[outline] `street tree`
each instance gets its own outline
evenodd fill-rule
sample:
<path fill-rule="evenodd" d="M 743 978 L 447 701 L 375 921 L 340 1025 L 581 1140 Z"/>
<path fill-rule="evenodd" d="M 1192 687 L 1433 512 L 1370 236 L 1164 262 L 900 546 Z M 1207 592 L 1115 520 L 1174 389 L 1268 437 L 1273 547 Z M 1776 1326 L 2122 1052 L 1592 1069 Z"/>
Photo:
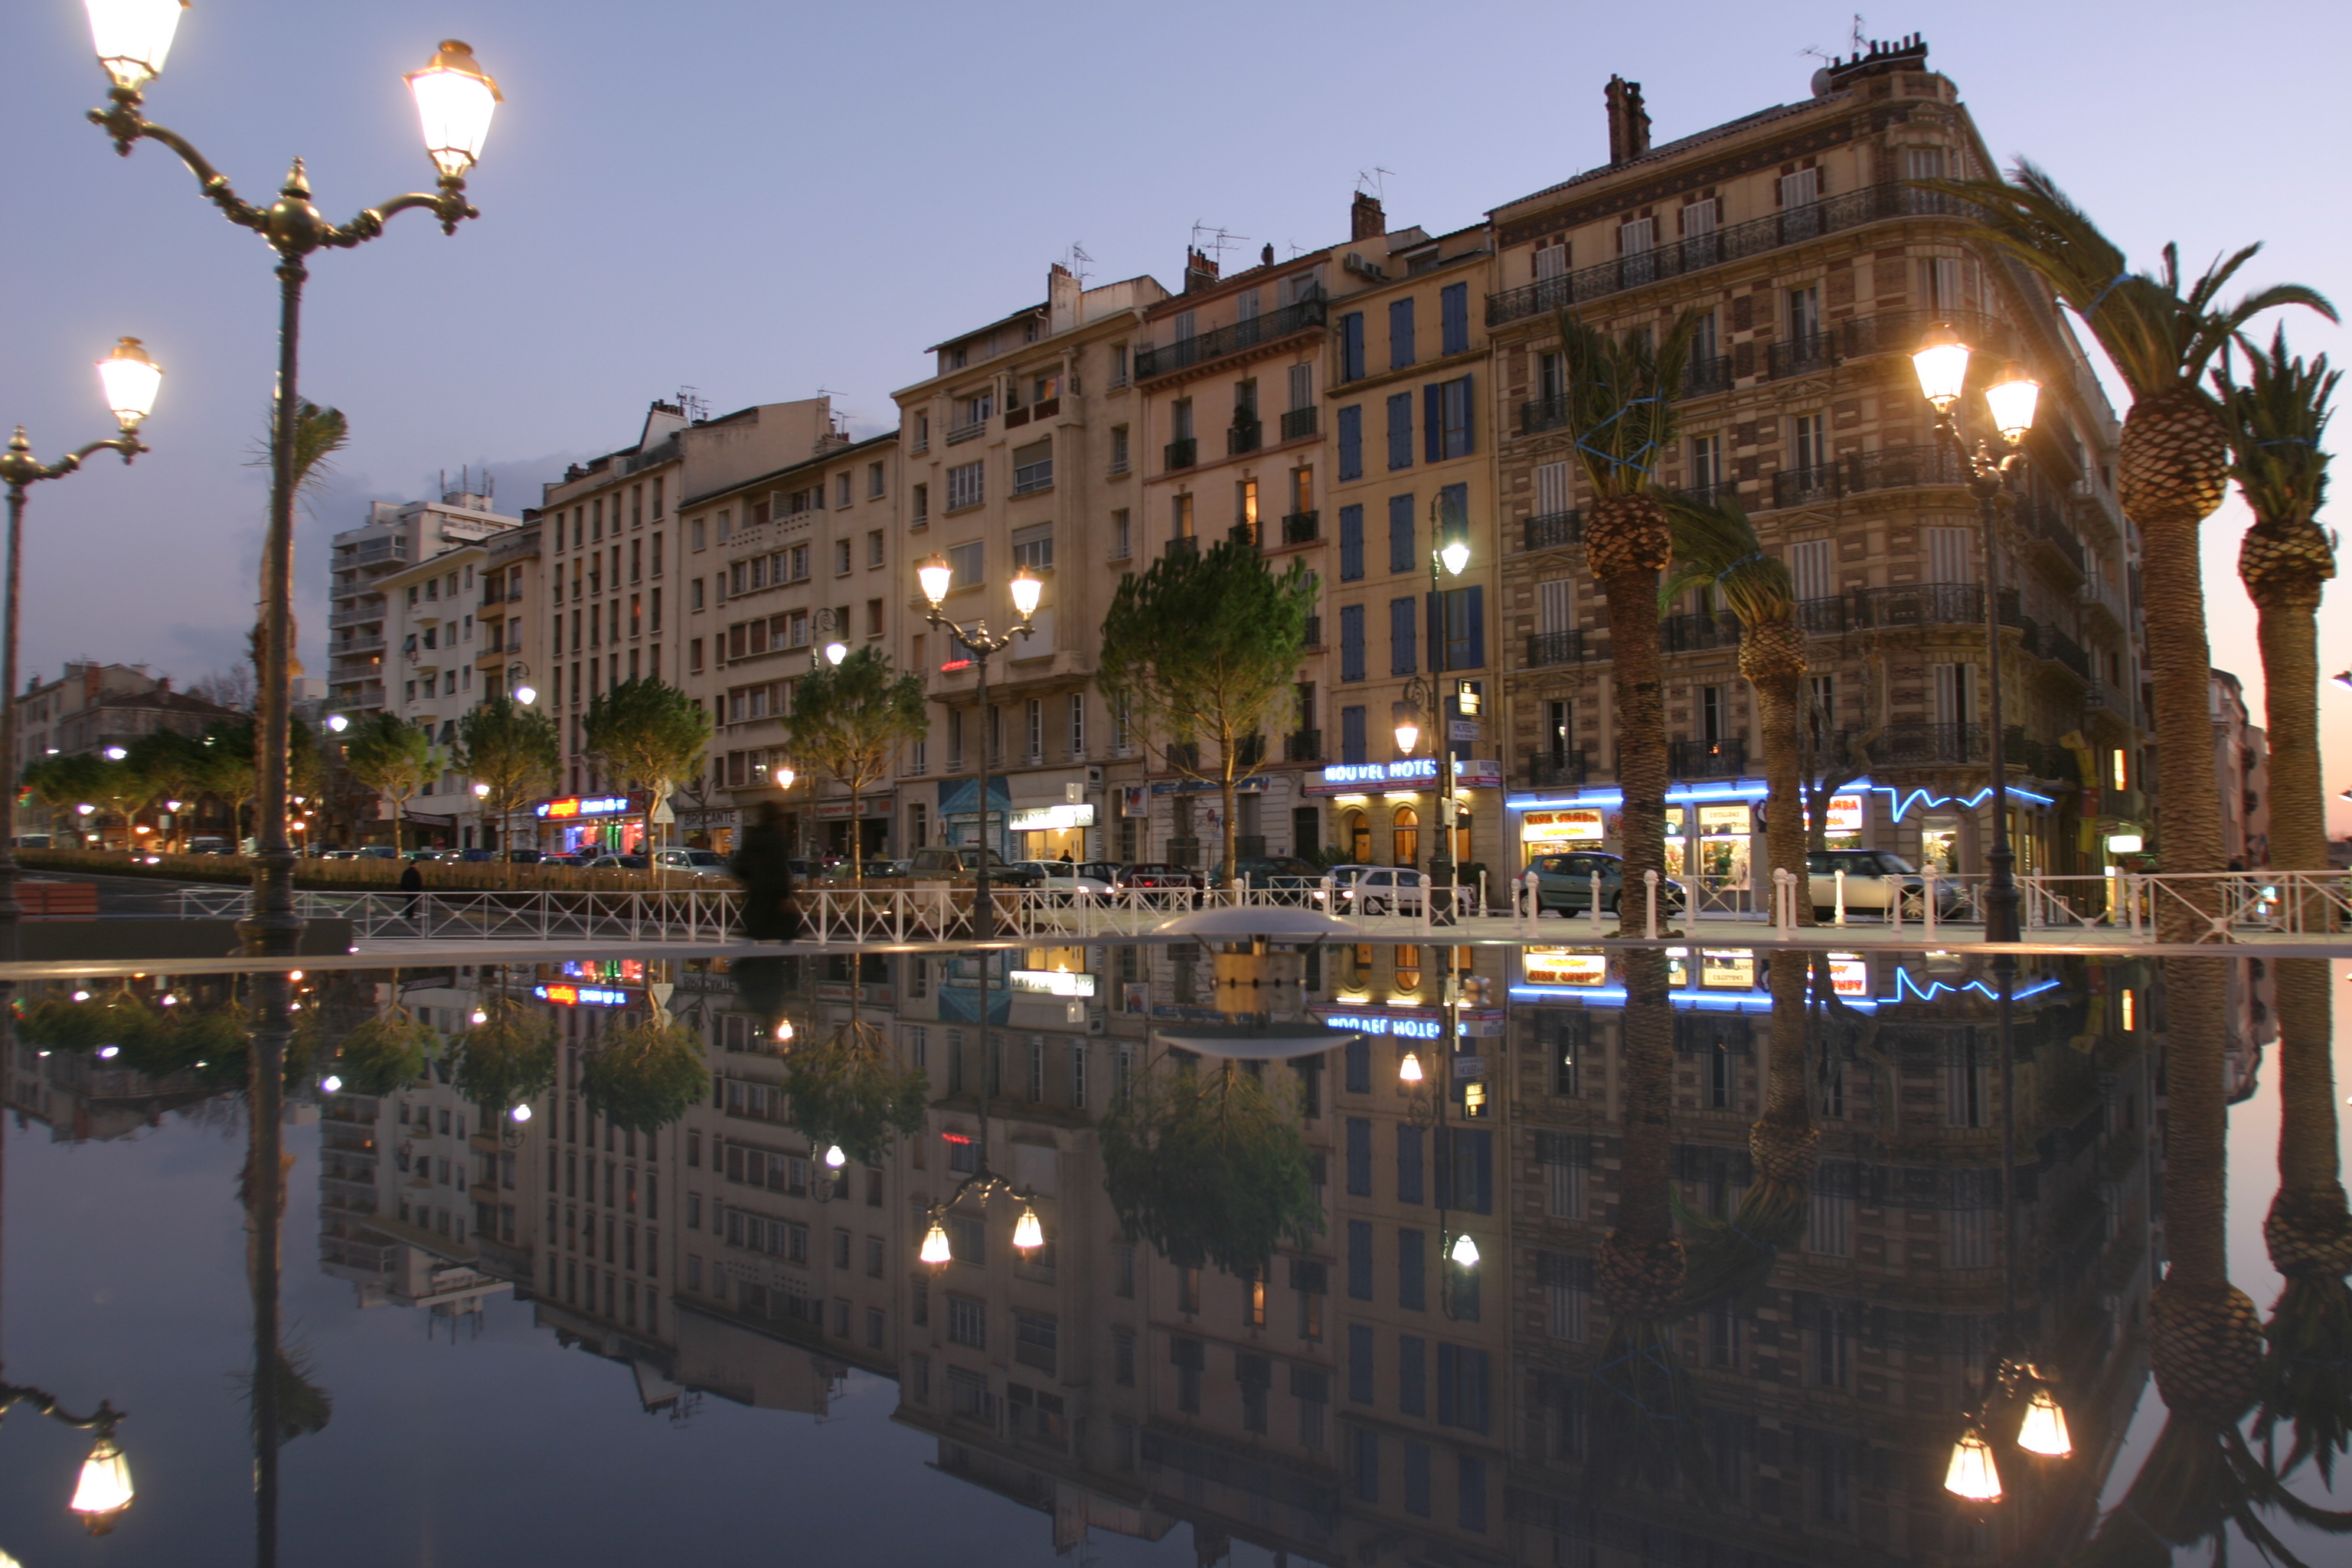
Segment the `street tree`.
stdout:
<path fill-rule="evenodd" d="M 929 724 L 920 679 L 912 673 L 894 676 L 888 657 L 868 646 L 848 654 L 839 665 L 816 669 L 799 681 L 786 728 L 792 756 L 822 768 L 849 791 L 851 802 L 853 877 L 862 886 L 864 858 L 862 795 L 888 775 L 901 747 L 926 735 Z"/>
<path fill-rule="evenodd" d="M 429 730 L 383 710 L 362 720 L 344 746 L 344 763 L 353 779 L 392 802 L 394 809 L 394 849 L 402 849 L 406 804 L 439 769 Z"/>
<path fill-rule="evenodd" d="M 189 796 L 194 794 L 203 765 L 202 749 L 196 739 L 171 730 L 155 730 L 135 739 L 128 745 L 125 764 L 141 781 L 145 804 L 169 811 L 175 801 L 184 809 Z M 175 837 L 185 837 L 181 811 L 173 811 Z"/>
<path fill-rule="evenodd" d="M 457 763 L 478 785 L 488 786 L 481 798 L 485 810 L 504 823 L 536 795 L 551 792 L 562 754 L 560 728 L 551 717 L 496 694 L 472 708 L 458 721 Z M 514 873 L 509 860 L 508 875 L 510 882 Z"/>
<path fill-rule="evenodd" d="M 1218 788 L 1221 802 L 1223 862 L 1230 876 L 1237 876 L 1236 788 L 1264 759 L 1264 730 L 1284 699 L 1295 699 L 1298 665 L 1317 588 L 1301 560 L 1276 576 L 1252 543 L 1230 538 L 1203 552 L 1164 555 L 1141 574 L 1125 574 L 1103 625 L 1097 679 L 1113 709 L 1147 748 L 1159 750 L 1172 772 Z"/>
<path fill-rule="evenodd" d="M 655 843 L 655 815 L 677 784 L 698 773 L 713 728 L 710 717 L 696 700 L 656 679 L 646 678 L 618 683 L 593 698 L 582 729 L 584 747 L 614 779 L 645 793 L 644 845 L 649 856 Z"/>

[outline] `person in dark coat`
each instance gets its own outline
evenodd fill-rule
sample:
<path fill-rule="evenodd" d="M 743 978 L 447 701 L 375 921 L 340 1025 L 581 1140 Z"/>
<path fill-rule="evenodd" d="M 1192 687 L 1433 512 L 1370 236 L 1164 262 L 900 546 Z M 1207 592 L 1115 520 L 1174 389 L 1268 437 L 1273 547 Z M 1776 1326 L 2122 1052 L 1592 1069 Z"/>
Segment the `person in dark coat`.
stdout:
<path fill-rule="evenodd" d="M 420 900 L 417 896 L 425 887 L 419 864 L 411 859 L 406 865 L 399 879 L 399 889 L 407 895 L 404 917 L 413 922 L 417 917 Z"/>
<path fill-rule="evenodd" d="M 803 921 L 795 901 L 789 839 L 781 805 L 772 800 L 761 803 L 756 818 L 730 862 L 730 869 L 742 886 L 741 934 L 752 941 L 791 942 L 800 934 Z"/>

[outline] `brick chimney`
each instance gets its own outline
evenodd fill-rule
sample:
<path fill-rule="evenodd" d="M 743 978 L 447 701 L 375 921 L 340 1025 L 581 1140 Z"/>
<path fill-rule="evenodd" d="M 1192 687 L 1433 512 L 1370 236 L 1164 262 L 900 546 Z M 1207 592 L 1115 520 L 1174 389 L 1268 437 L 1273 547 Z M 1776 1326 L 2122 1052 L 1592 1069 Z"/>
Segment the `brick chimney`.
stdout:
<path fill-rule="evenodd" d="M 1197 248 L 1188 247 L 1184 292 L 1189 293 L 1208 289 L 1215 285 L 1220 279 L 1220 267 L 1217 260 Z"/>
<path fill-rule="evenodd" d="M 1605 92 L 1610 143 L 1610 161 L 1612 165 L 1624 163 L 1645 155 L 1650 149 L 1650 119 L 1643 105 L 1640 84 L 1627 81 L 1620 76 L 1612 75 Z"/>
<path fill-rule="evenodd" d="M 1350 218 L 1350 240 L 1357 241 L 1384 236 L 1386 232 L 1385 214 L 1381 199 L 1368 193 L 1358 191 L 1353 197 Z"/>

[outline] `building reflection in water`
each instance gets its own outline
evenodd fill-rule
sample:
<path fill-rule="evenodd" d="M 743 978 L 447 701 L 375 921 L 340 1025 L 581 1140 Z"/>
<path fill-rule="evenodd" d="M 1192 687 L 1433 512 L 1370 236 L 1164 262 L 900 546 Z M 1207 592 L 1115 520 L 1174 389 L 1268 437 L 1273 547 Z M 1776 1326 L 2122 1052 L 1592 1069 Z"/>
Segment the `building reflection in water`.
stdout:
<path fill-rule="evenodd" d="M 1154 1541 L 1188 1525 L 1203 1563 L 1241 1541 L 1310 1562 L 2053 1562 L 2085 1541 L 2147 1376 L 2147 1300 L 2164 1249 L 2150 1131 L 2158 1123 L 2151 964 L 2026 958 L 2011 981 L 2013 1082 L 2005 1083 L 1991 974 L 1954 955 L 1835 954 L 1784 973 L 1777 1020 L 1768 963 L 1744 950 L 1671 952 L 1654 1032 L 1670 1048 L 1664 1154 L 1638 1191 L 1626 1175 L 1629 1008 L 1622 963 L 1594 950 L 1337 946 L 1305 955 L 1306 1006 L 1342 1044 L 1246 1068 L 1294 1113 L 1323 1230 L 1248 1268 L 1177 1268 L 1125 1233 L 1106 1185 L 1103 1118 L 1142 1073 L 1221 1068 L 1171 1057 L 1160 1039 L 1214 1019 L 1211 954 L 1192 948 L 1108 946 L 415 972 L 369 977 L 319 1003 L 323 1029 L 288 1116 L 321 1115 L 319 1264 L 369 1305 L 425 1309 L 453 1331 L 509 1291 L 566 1344 L 629 1366 L 641 1405 L 686 1421 L 704 1397 L 824 1415 L 853 1368 L 895 1382 L 898 1421 L 935 1439 L 939 1468 L 1040 1511 L 1058 1549 L 1097 1529 Z M 19 1043 L 10 1058 L 9 1103 L 68 1136 L 104 1136 L 226 1086 L 167 1073 L 137 1085 L 83 1055 Z M 794 1056 L 855 1028 L 923 1087 L 892 1132 L 850 1139 L 839 1169 L 793 1116 Z M 583 1064 L 618 1033 L 662 1015 L 698 1035 L 709 1078 L 680 1117 L 650 1131 L 616 1126 L 582 1091 Z M 1649 1385 L 1611 1365 L 1627 1344 L 1595 1263 L 1612 1230 L 1664 1203 L 1693 1258 L 1678 1299 L 1648 1315 Z M 527 998 L 555 1028 L 553 1084 L 514 1116 L 467 1098 L 467 1036 L 493 992 Z M 398 1082 L 360 1082 L 335 1041 L 397 1005 L 417 1030 L 421 1060 Z M 2072 1431 L 2069 1458 L 2019 1449 L 2023 1405 L 1995 1383 L 2004 1360 L 2046 1375 Z M 1746 1230 L 1759 1149 L 1804 1148 L 1778 1178 L 1802 1212 L 1772 1236 Z M 1973 1504 L 1945 1489 L 1954 1444 L 1975 1424 L 1985 1430 L 2004 1496 Z M 1716 1270 L 1705 1248 L 1734 1233 L 1762 1249 L 1757 1267 Z M 949 1206 L 984 1158 L 1010 1194 Z M 918 1261 L 934 1213 L 949 1237 L 947 1262 Z M 2014 1164 L 2004 1182 L 2003 1092 L 2014 1115 Z M 1042 1246 L 1013 1245 L 1024 1210 L 1041 1222 Z M 1812 1131 L 1759 1142 L 1759 1119 Z M 1672 1388 L 1669 1401 L 1627 1405 L 1638 1386 Z"/>

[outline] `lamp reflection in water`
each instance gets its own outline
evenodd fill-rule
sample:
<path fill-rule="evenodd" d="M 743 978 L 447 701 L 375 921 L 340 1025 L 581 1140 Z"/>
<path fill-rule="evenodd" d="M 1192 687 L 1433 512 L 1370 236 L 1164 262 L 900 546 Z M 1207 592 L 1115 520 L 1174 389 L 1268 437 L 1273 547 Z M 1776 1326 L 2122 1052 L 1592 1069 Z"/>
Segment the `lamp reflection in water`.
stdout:
<path fill-rule="evenodd" d="M 1976 1427 L 1968 1429 L 1953 1448 L 1944 1489 L 1965 1500 L 1988 1503 L 2000 1501 L 2003 1495 L 2000 1478 L 1991 1448 Z"/>
<path fill-rule="evenodd" d="M 109 1534 L 116 1520 L 131 1505 L 135 1494 L 127 1460 L 118 1441 L 110 1433 L 100 1436 L 81 1468 L 79 1483 L 68 1510 L 81 1517 L 86 1529 L 93 1535 Z"/>
<path fill-rule="evenodd" d="M 2063 1412 L 2047 1386 L 2037 1386 L 2031 1398 L 2018 1437 L 2018 1446 L 2024 1450 L 2050 1458 L 2062 1458 L 2071 1457 L 2073 1450 L 2070 1435 Z"/>

